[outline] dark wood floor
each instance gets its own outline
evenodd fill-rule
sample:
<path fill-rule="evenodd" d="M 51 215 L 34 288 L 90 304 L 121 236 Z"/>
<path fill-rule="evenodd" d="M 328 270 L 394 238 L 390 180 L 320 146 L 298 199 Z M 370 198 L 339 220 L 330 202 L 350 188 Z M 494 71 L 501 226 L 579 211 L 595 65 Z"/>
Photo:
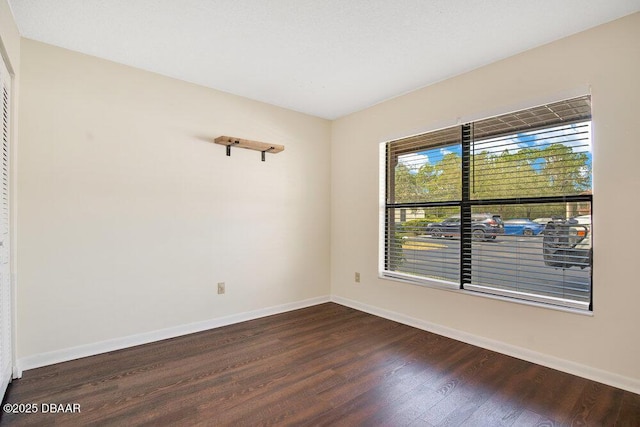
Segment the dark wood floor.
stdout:
<path fill-rule="evenodd" d="M 337 304 L 330 303 L 169 340 L 28 371 L 10 386 L 4 403 L 80 404 L 80 414 L 3 414 L 0 425 L 66 425 L 135 426 L 217 425 L 251 426 L 257 425 L 432 426 L 436 425 L 517 426 L 585 425 L 594 426 L 640 426 L 640 395 L 627 392 L 360 312 Z"/>

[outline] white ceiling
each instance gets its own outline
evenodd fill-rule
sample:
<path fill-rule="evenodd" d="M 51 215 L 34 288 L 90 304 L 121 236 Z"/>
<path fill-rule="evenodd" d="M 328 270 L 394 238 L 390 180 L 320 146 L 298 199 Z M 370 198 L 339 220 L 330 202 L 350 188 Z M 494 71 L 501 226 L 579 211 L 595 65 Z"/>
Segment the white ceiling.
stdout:
<path fill-rule="evenodd" d="M 22 36 L 187 81 L 328 119 L 335 119 L 393 97 L 640 10 L 640 0 L 179 0 L 8 0 Z"/>

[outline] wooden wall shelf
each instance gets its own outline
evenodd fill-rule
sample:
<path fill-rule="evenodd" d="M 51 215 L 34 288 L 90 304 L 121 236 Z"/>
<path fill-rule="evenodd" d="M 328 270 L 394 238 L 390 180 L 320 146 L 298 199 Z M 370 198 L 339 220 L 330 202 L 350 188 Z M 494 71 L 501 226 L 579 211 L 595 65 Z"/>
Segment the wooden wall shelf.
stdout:
<path fill-rule="evenodd" d="M 265 161 L 265 153 L 278 153 L 284 150 L 284 146 L 282 145 L 273 144 L 262 142 L 249 140 L 227 136 L 222 136 L 215 138 L 214 143 L 226 146 L 226 150 L 227 156 L 230 156 L 231 147 L 236 147 L 258 151 L 262 152 L 262 161 Z"/>

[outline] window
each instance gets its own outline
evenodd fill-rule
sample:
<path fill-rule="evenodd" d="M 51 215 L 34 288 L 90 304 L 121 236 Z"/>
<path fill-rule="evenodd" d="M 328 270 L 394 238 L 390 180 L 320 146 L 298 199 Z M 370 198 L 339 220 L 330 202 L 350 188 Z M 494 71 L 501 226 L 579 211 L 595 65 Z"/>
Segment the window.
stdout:
<path fill-rule="evenodd" d="M 384 144 L 385 198 L 383 219 L 381 268 L 383 276 L 433 285 L 586 310 L 592 310 L 592 153 L 590 96 L 584 96 L 389 142 Z"/>

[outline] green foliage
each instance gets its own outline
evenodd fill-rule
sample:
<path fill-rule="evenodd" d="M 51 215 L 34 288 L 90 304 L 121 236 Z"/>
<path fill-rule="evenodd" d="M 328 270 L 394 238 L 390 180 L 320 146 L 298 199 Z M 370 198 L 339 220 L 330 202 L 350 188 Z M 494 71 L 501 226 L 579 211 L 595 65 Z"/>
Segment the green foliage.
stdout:
<path fill-rule="evenodd" d="M 387 268 L 391 271 L 397 271 L 399 267 L 403 264 L 405 260 L 403 252 L 403 235 L 400 233 L 395 233 L 393 238 L 390 243 L 391 247 L 389 252 L 391 255 L 389 259 L 389 264 Z"/>
<path fill-rule="evenodd" d="M 472 198 L 479 199 L 520 197 L 567 195 L 578 194 L 591 188 L 590 175 L 587 162 L 588 158 L 585 153 L 573 153 L 571 147 L 560 144 L 552 144 L 543 148 L 527 148 L 511 153 L 507 150 L 497 154 L 483 152 L 472 157 L 471 161 L 472 193 Z"/>
<path fill-rule="evenodd" d="M 505 150 L 499 153 L 483 152 L 472 155 L 470 172 L 471 184 L 471 197 L 478 200 L 504 198 L 569 195 L 579 194 L 591 190 L 591 173 L 587 154 L 582 152 L 574 153 L 571 147 L 558 143 L 542 147 L 523 148 L 515 152 Z M 461 200 L 461 157 L 455 153 L 447 153 L 437 162 L 424 164 L 416 171 L 411 171 L 406 165 L 399 163 L 395 171 L 395 203 L 409 202 L 450 201 Z M 546 205 L 541 211 L 539 206 L 504 206 L 491 208 L 491 213 L 500 214 L 504 218 L 530 218 L 564 216 L 566 209 L 564 204 Z M 406 227 L 421 227 L 423 222 L 406 221 Z M 449 215 L 425 218 L 425 222 L 436 222 Z"/>
<path fill-rule="evenodd" d="M 527 204 L 515 205 L 499 205 L 478 207 L 474 211 L 474 213 L 490 213 L 500 215 L 503 220 L 518 218 L 527 218 L 532 219 L 543 218 L 564 217 L 566 214 L 567 207 L 565 203 L 557 203 L 553 204 L 543 204 L 531 205 Z"/>
<path fill-rule="evenodd" d="M 406 165 L 399 163 L 396 168 L 395 173 L 395 198 L 397 203 L 404 203 L 418 201 L 418 194 L 421 192 L 417 185 L 415 177 Z"/>
<path fill-rule="evenodd" d="M 447 153 L 441 160 L 434 165 L 426 164 L 420 168 L 415 178 L 418 190 L 422 195 L 427 195 L 430 199 L 442 201 L 452 201 L 461 199 L 461 157 L 454 153 Z"/>
<path fill-rule="evenodd" d="M 414 235 L 425 234 L 421 231 L 424 230 L 429 223 L 434 222 L 438 222 L 440 219 L 428 218 L 423 219 L 417 219 L 409 220 L 403 223 L 402 231 L 407 235 Z"/>

